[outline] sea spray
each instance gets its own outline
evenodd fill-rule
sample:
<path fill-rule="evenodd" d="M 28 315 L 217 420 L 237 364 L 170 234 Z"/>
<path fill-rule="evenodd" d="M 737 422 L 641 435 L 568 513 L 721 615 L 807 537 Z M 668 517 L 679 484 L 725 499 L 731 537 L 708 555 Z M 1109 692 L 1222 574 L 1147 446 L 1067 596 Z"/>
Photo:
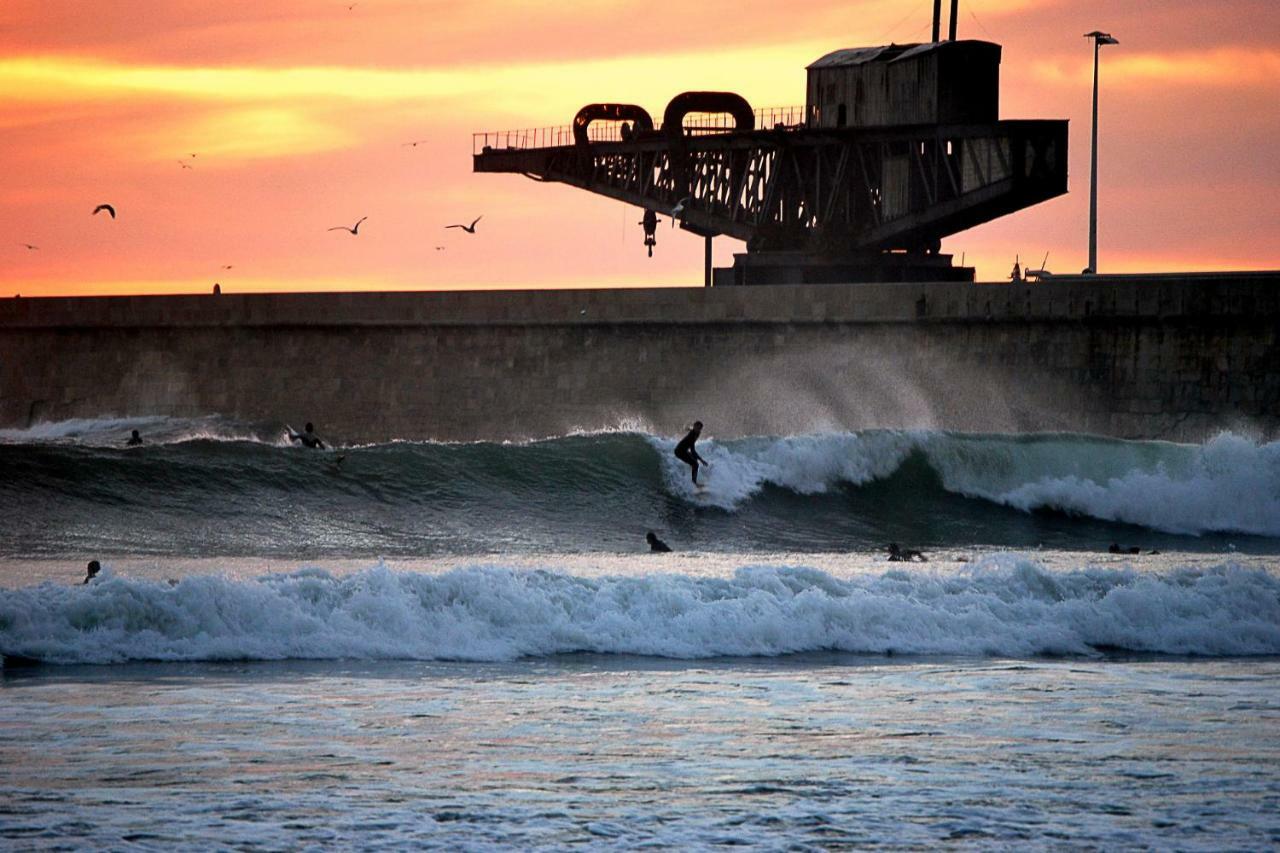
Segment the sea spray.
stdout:
<path fill-rule="evenodd" d="M 195 575 L 171 584 L 113 576 L 87 586 L 42 585 L 0 592 L 0 650 L 58 663 L 107 663 L 133 660 L 430 659 L 489 661 L 584 652 L 691 659 L 726 656 L 772 656 L 819 651 L 880 654 L 1001 656 L 1096 655 L 1100 649 L 1163 655 L 1280 655 L 1280 580 L 1264 571 L 1228 564 L 1156 574 L 1096 567 L 1054 572 L 1025 557 L 1002 553 L 947 574 L 919 566 L 845 578 L 802 566 L 743 566 L 728 577 L 694 577 L 671 573 L 589 578 L 556 571 L 480 566 L 433 574 L 399 572 L 380 566 L 339 577 L 314 569 L 247 580 Z"/>
<path fill-rule="evenodd" d="M 1105 549 L 1111 541 L 1151 548 L 1271 551 L 1280 535 L 1280 446 L 1225 433 L 1201 445 L 1124 441 L 1074 435 L 1005 436 L 886 430 L 723 439 L 709 433 L 698 446 L 710 463 L 704 493 L 696 495 L 686 467 L 671 455 L 675 438 L 615 430 L 515 443 L 446 443 L 401 441 L 317 451 L 288 446 L 277 426 L 212 419 L 108 419 L 44 424 L 0 434 L 0 503 L 9 509 L 0 533 L 0 554 L 19 557 L 119 554 L 206 557 L 245 555 L 403 557 L 495 553 L 627 552 L 643 546 L 645 531 L 659 528 L 678 548 L 742 552 L 882 550 L 890 540 L 926 548 L 974 546 Z M 130 430 L 142 422 L 143 447 L 123 447 Z"/>

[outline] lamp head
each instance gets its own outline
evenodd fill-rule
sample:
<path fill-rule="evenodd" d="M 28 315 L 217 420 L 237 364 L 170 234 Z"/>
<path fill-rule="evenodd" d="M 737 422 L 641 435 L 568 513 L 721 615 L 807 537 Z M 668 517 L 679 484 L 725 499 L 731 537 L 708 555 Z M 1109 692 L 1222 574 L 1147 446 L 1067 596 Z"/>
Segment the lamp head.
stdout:
<path fill-rule="evenodd" d="M 1094 31 L 1084 35 L 1087 38 L 1094 38 L 1097 45 L 1118 45 L 1119 41 L 1109 34 L 1099 31 Z"/>

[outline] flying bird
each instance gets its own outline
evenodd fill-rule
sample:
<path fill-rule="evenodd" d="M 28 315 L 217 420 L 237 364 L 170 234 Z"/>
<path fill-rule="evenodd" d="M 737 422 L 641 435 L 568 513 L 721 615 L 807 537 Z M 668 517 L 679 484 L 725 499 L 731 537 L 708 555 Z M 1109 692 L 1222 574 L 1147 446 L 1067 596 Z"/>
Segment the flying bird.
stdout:
<path fill-rule="evenodd" d="M 455 228 L 459 228 L 471 234 L 476 234 L 475 226 L 483 217 L 481 216 L 474 219 L 470 225 L 454 224 L 445 227 L 446 229 Z"/>
<path fill-rule="evenodd" d="M 190 170 L 194 168 L 188 163 L 182 160 L 177 160 L 181 168 Z"/>
<path fill-rule="evenodd" d="M 114 208 L 111 204 L 99 204 L 93 210 L 92 214 L 95 215 L 102 211 L 106 211 L 114 221 L 116 217 L 116 212 Z"/>
<path fill-rule="evenodd" d="M 361 223 L 369 217 L 365 216 L 356 222 L 354 226 L 349 227 L 345 226 L 339 226 L 328 228 L 327 231 L 342 230 L 346 230 L 354 235 L 358 235 L 358 229 Z"/>
<path fill-rule="evenodd" d="M 221 265 L 221 269 L 225 270 L 229 270 L 233 268 L 233 265 L 229 264 L 225 265 Z"/>
<path fill-rule="evenodd" d="M 446 246 L 438 245 L 434 247 L 436 251 L 440 251 L 445 250 Z"/>
<path fill-rule="evenodd" d="M 402 143 L 402 147 L 415 147 L 419 145 L 427 142 L 429 140 L 423 139 Z"/>
<path fill-rule="evenodd" d="M 672 227 L 674 227 L 677 219 L 683 219 L 686 203 L 690 202 L 691 198 L 686 196 L 678 201 L 676 205 L 671 210 L 669 214 L 672 222 Z"/>
<path fill-rule="evenodd" d="M 29 250 L 38 250 L 39 247 L 28 243 L 18 243 L 22 246 Z"/>

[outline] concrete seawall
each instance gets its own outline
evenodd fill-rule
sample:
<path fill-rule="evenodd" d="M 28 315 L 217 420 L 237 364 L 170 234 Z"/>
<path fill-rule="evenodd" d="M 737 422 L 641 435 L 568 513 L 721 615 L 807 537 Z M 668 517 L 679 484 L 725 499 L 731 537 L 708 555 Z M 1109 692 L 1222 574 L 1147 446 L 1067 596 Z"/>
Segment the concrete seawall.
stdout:
<path fill-rule="evenodd" d="M 1224 428 L 1280 437 L 1280 272 L 1070 278 L 1029 285 L 948 283 L 683 289 L 293 294 L 17 299 L 0 300 L 0 427 L 94 416 L 222 414 L 254 422 L 315 421 L 322 434 L 340 440 L 523 438 L 626 424 L 672 434 L 698 416 L 714 435 L 781 433 L 831 428 L 912 427 L 981 431 L 1080 431 L 1119 437 L 1199 440 Z"/>

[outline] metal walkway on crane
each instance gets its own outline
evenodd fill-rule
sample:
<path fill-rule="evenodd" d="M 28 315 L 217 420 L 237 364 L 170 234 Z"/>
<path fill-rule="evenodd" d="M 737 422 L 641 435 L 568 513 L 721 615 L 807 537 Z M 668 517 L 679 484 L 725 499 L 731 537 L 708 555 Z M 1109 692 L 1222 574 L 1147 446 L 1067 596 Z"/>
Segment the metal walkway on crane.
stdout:
<path fill-rule="evenodd" d="M 659 125 L 640 106 L 595 103 L 582 108 L 571 127 L 475 134 L 473 171 L 511 173 L 570 185 L 677 218 L 685 230 L 708 238 L 723 235 L 747 242 L 747 254 L 739 255 L 732 280 L 740 283 L 798 281 L 972 278 L 972 270 L 951 266 L 949 256 L 938 254 L 942 238 L 1067 192 L 1067 122 L 1063 120 L 995 120 L 1000 46 L 982 42 L 943 42 L 834 52 L 810 66 L 809 102 L 805 108 L 754 110 L 738 94 L 688 91 L 671 100 Z"/>

